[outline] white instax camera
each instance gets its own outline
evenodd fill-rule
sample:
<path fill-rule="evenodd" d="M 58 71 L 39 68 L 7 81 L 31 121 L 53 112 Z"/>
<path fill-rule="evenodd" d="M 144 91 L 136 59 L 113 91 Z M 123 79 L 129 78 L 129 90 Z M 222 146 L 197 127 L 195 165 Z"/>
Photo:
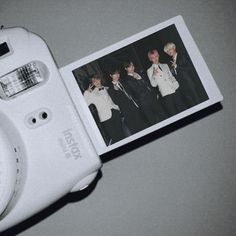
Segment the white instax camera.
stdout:
<path fill-rule="evenodd" d="M 45 42 L 38 36 L 22 28 L 0 29 L 0 232 L 26 219 L 49 205 L 67 193 L 83 189 L 92 182 L 101 166 L 101 162 L 82 124 L 69 95 L 56 65 Z"/>

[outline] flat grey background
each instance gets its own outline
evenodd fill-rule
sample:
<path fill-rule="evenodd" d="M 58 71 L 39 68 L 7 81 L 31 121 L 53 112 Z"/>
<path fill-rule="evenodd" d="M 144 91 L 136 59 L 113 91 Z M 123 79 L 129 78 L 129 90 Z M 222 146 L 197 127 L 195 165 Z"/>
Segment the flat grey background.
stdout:
<path fill-rule="evenodd" d="M 134 236 L 153 235 L 175 236 L 203 235 L 226 236 L 236 235 L 236 169 L 235 147 L 236 131 L 235 127 L 236 87 L 236 62 L 235 49 L 236 1 L 222 0 L 209 1 L 181 0 L 174 1 L 158 0 L 131 0 L 127 1 L 109 0 L 86 1 L 72 0 L 0 0 L 0 24 L 7 26 L 23 26 L 40 35 L 46 40 L 59 66 L 63 66 L 122 39 L 179 14 L 183 16 L 224 97 L 223 109 L 167 135 L 155 140 L 104 164 L 102 171 L 103 175 L 90 195 L 80 200 L 78 194 L 68 198 L 70 202 L 63 204 L 37 224 L 23 231 L 18 235 L 31 236 L 58 236 L 65 235 L 70 236 L 77 235 L 84 236 L 125 235 Z"/>

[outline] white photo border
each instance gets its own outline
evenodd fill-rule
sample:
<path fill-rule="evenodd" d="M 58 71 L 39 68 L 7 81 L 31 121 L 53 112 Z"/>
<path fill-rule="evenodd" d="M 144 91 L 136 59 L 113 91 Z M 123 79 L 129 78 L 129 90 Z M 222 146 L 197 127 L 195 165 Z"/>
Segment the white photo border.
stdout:
<path fill-rule="evenodd" d="M 85 127 L 90 138 L 98 154 L 101 155 L 126 144 L 150 133 L 181 119 L 207 107 L 223 100 L 223 97 L 218 88 L 202 56 L 187 27 L 182 16 L 179 15 L 166 21 L 154 26 L 103 49 L 61 68 L 60 71 L 64 82 L 79 114 L 81 121 Z M 163 29 L 174 24 L 189 55 L 205 90 L 209 98 L 208 100 L 190 108 L 158 123 L 109 146 L 107 146 L 97 126 L 80 89 L 73 74 L 74 70 L 98 59 L 104 56 L 131 44 L 154 33 Z"/>

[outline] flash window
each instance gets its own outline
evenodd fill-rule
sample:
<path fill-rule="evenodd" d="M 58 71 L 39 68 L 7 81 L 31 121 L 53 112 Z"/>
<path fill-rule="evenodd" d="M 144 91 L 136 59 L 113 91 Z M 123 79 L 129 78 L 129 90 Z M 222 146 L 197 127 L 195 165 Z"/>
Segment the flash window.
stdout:
<path fill-rule="evenodd" d="M 1 77 L 0 78 L 0 98 L 6 100 L 16 96 L 27 91 L 27 90 L 32 88 L 43 83 L 47 80 L 49 76 L 49 72 L 46 66 L 41 62 L 37 61 L 33 61 Z"/>

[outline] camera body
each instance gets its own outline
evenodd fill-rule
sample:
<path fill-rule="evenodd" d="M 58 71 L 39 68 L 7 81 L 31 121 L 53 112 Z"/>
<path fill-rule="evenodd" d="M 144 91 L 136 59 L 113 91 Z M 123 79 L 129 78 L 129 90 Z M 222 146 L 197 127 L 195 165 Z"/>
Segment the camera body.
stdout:
<path fill-rule="evenodd" d="M 101 166 L 101 162 L 90 140 L 67 90 L 56 65 L 45 42 L 38 36 L 22 28 L 0 29 L 0 232 L 26 219 L 53 203 L 67 193 L 83 189 L 92 182 Z"/>

